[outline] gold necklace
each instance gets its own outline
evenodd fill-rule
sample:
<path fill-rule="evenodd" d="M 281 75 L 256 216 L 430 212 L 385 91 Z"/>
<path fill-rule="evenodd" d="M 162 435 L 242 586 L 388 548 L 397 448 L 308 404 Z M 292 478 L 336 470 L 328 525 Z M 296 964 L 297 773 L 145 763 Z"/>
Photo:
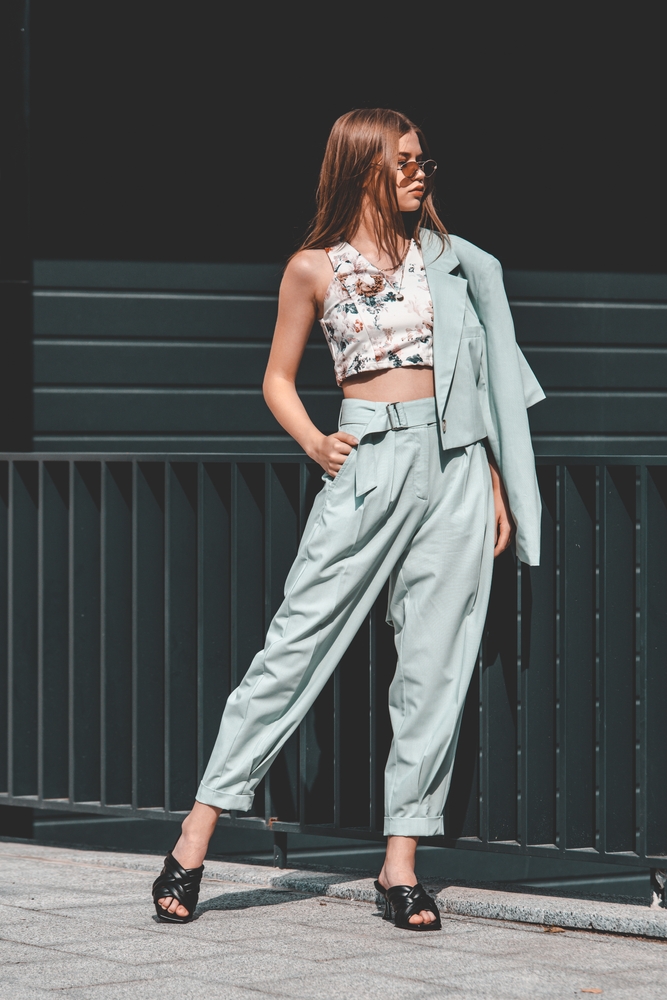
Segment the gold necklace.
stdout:
<path fill-rule="evenodd" d="M 381 268 L 377 265 L 369 261 L 376 269 L 384 279 L 387 285 L 394 291 L 397 301 L 404 301 L 404 296 L 401 290 L 403 281 L 406 260 L 413 240 L 409 240 L 401 262 L 400 282 L 396 286 Z M 382 286 L 378 286 L 378 279 L 376 278 L 372 286 L 359 289 L 365 296 L 370 297 L 376 295 L 381 290 Z"/>

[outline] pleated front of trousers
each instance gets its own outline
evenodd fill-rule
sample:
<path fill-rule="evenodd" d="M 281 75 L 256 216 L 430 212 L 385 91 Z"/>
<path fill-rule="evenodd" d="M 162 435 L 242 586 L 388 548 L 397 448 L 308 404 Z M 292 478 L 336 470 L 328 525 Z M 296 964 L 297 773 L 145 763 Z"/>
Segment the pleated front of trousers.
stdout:
<path fill-rule="evenodd" d="M 443 809 L 449 787 L 463 706 L 476 660 L 486 616 L 493 567 L 494 517 L 492 486 L 485 448 L 480 441 L 443 452 L 439 439 L 435 400 L 431 398 L 391 404 L 345 399 L 341 407 L 340 428 L 360 440 L 335 478 L 325 477 L 325 485 L 316 498 L 285 586 L 285 598 L 269 627 L 264 648 L 256 654 L 243 680 L 227 700 L 218 737 L 197 794 L 197 800 L 223 809 L 250 810 L 256 786 L 317 697 L 368 614 L 386 581 L 390 580 L 389 618 L 394 624 L 398 661 L 389 697 L 393 739 L 385 774 L 385 834 L 423 836 L 443 833 Z"/>

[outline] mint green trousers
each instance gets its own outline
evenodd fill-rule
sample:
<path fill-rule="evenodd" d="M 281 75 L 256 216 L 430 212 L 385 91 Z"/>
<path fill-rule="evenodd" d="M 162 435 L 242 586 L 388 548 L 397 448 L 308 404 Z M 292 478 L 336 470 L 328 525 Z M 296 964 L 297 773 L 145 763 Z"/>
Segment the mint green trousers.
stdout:
<path fill-rule="evenodd" d="M 340 427 L 360 440 L 334 480 L 325 475 L 325 485 L 316 498 L 285 586 L 285 598 L 268 629 L 264 648 L 257 653 L 240 685 L 231 693 L 223 713 L 219 734 L 196 797 L 198 801 L 227 810 L 250 810 L 256 786 L 318 696 L 389 578 L 390 594 L 388 618 L 394 625 L 398 662 L 389 697 L 393 739 L 385 774 L 385 835 L 432 836 L 443 832 L 443 810 L 450 783 L 463 706 L 481 642 L 491 583 L 494 541 L 494 511 L 491 476 L 482 442 L 444 452 L 439 444 L 435 402 L 432 398 L 392 404 L 345 399 L 341 409 Z"/>

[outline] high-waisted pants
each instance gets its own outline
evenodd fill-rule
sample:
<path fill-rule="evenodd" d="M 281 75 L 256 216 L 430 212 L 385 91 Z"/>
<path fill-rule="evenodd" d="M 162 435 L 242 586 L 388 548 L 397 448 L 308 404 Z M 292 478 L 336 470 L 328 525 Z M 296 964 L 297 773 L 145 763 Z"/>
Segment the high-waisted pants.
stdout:
<path fill-rule="evenodd" d="M 385 835 L 426 836 L 443 833 L 443 809 L 449 787 L 463 706 L 481 641 L 490 590 L 494 542 L 494 510 L 491 478 L 484 445 L 479 441 L 461 449 L 442 450 L 433 398 L 390 404 L 347 399 L 342 402 L 340 428 L 360 440 L 334 479 L 325 476 L 325 485 L 316 498 L 285 586 L 285 598 L 269 627 L 264 648 L 257 653 L 240 685 L 232 692 L 225 707 L 218 736 L 196 798 L 224 810 L 250 810 L 256 786 L 317 697 L 368 614 L 386 581 L 390 580 L 389 619 L 393 622 L 398 661 L 389 696 L 393 740 L 385 773 Z"/>

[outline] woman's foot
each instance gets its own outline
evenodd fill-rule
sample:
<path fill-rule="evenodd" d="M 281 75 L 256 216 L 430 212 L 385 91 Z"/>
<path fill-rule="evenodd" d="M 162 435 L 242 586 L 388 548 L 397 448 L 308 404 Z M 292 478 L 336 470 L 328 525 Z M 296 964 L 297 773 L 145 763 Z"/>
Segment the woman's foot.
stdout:
<path fill-rule="evenodd" d="M 176 860 L 185 869 L 195 869 L 202 865 L 221 810 L 196 801 L 193 809 L 183 822 L 181 835 L 171 853 Z M 166 911 L 182 917 L 188 916 L 188 912 L 186 908 L 170 895 L 159 899 L 159 905 Z"/>
<path fill-rule="evenodd" d="M 414 870 L 416 849 L 419 837 L 388 836 L 385 861 L 378 880 L 385 889 L 400 885 L 415 886 L 418 881 Z M 434 913 L 427 911 L 421 911 L 408 919 L 411 924 L 431 923 L 437 919 Z"/>

